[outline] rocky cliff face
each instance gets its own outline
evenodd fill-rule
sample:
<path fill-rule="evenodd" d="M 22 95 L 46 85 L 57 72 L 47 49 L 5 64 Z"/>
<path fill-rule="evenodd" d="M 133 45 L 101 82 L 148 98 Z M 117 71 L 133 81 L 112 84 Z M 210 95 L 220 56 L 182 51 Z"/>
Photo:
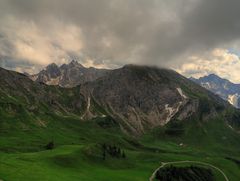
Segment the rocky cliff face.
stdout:
<path fill-rule="evenodd" d="M 127 132 L 131 132 L 135 134 L 141 134 L 148 130 L 158 126 L 163 126 L 173 119 L 183 120 L 198 113 L 199 111 L 199 100 L 196 96 L 195 98 L 188 92 L 198 92 L 206 95 L 210 99 L 212 99 L 216 102 L 222 102 L 217 97 L 209 93 L 204 89 L 196 85 L 182 76 L 171 70 L 161 69 L 150 67 L 145 67 L 129 65 L 120 69 L 114 70 L 101 78 L 86 85 L 85 85 L 88 91 L 87 95 L 84 93 L 89 99 L 93 99 L 99 105 L 110 115 L 120 122 L 121 128 Z"/>
<path fill-rule="evenodd" d="M 92 67 L 90 68 L 86 68 L 80 64 L 76 61 L 73 60 L 72 62 L 68 64 L 64 64 L 59 67 L 55 63 L 48 65 L 45 69 L 34 75 L 31 75 L 30 78 L 35 81 L 44 83 L 50 85 L 58 85 L 62 87 L 74 87 L 83 83 L 95 80 L 100 77 L 104 75 L 104 74 L 109 71 L 105 69 L 97 69 Z"/>

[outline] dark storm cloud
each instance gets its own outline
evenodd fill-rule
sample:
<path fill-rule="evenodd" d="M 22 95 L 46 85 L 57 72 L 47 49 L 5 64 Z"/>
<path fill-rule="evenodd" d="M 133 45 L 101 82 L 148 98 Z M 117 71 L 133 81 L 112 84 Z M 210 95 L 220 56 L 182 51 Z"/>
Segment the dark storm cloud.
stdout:
<path fill-rule="evenodd" d="M 229 1 L 221 0 L 204 0 L 199 2 L 196 7 L 191 10 L 189 14 L 186 14 L 183 18 L 182 26 L 184 27 L 183 36 L 189 39 L 189 45 L 195 45 L 201 47 L 214 47 L 220 45 L 225 45 L 232 41 L 239 40 L 240 31 L 240 21 L 239 16 L 240 14 L 239 9 L 240 1 L 234 0 L 227 0 Z"/>
<path fill-rule="evenodd" d="M 45 57 L 51 61 L 58 61 L 57 58 L 67 56 L 82 57 L 94 60 L 96 64 L 103 64 L 107 62 L 113 65 L 120 65 L 128 63 L 135 63 L 154 64 L 164 66 L 171 66 L 176 64 L 180 64 L 188 57 L 194 55 L 200 55 L 206 51 L 210 51 L 215 48 L 228 48 L 238 43 L 240 32 L 240 10 L 239 12 L 240 1 L 236 0 L 171 0 L 167 1 L 163 0 L 70 0 L 66 1 L 62 0 L 0 0 L 0 23 L 10 27 L 11 33 L 6 41 L 2 41 L 2 37 L 9 31 L 0 32 L 0 47 L 4 47 L 5 56 L 15 57 L 15 52 L 9 53 L 6 46 L 13 50 L 25 45 L 19 44 L 16 48 L 16 42 L 19 36 L 23 39 L 23 34 L 16 36 L 12 36 L 14 33 L 10 25 L 18 22 L 25 21 L 13 27 L 27 26 L 28 21 L 34 25 L 29 31 L 33 29 L 35 33 L 33 36 L 37 42 L 36 36 L 47 36 L 46 41 L 36 45 L 36 49 L 43 48 L 45 43 L 51 44 L 52 54 L 58 54 L 60 49 L 60 55 L 52 59 L 53 55 L 47 51 L 40 52 L 36 62 Z M 58 41 L 50 39 L 58 29 L 63 34 L 73 33 L 79 33 L 80 37 L 77 41 L 80 41 L 81 49 L 76 41 L 69 47 L 64 46 Z M 63 27 L 67 27 L 72 26 L 73 28 L 62 31 Z M 27 58 L 31 53 L 27 52 L 22 58 Z M 71 37 L 66 40 L 68 44 L 73 41 Z M 9 17 L 15 21 L 10 22 Z M 75 47 L 72 51 L 70 47 Z M 55 48 L 59 51 L 54 52 Z M 27 41 L 23 40 L 19 43 Z M 27 59 L 31 60 L 31 56 Z"/>

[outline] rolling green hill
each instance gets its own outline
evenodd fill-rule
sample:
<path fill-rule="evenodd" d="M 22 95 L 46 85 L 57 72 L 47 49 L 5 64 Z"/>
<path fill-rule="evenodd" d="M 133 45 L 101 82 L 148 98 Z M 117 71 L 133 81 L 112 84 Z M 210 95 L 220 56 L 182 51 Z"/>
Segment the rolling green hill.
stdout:
<path fill-rule="evenodd" d="M 240 159 L 240 137 L 239 133 L 240 117 L 240 112 L 216 96 L 171 70 L 159 69 L 151 67 L 140 67 L 131 65 L 112 71 L 97 80 L 80 85 L 74 88 L 63 88 L 56 86 L 48 86 L 44 84 L 32 81 L 27 77 L 18 73 L 0 69 L 0 179 L 8 181 L 48 180 L 53 181 L 80 180 L 89 181 L 93 180 L 104 181 L 109 180 L 144 181 L 148 180 L 156 169 L 163 163 L 181 161 L 193 161 L 197 163 L 172 163 L 172 165 L 185 167 L 190 165 L 199 166 L 198 162 L 208 163 L 222 170 L 230 181 L 238 181 L 240 177 L 240 167 L 238 163 Z M 211 170 L 215 180 L 226 180 L 219 171 L 205 165 L 204 167 Z M 46 149 L 51 142 L 53 149 Z"/>

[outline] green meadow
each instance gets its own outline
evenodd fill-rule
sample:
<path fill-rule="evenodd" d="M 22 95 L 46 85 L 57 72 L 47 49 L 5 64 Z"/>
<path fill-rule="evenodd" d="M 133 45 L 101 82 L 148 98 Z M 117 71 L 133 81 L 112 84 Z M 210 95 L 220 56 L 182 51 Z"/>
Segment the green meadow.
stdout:
<path fill-rule="evenodd" d="M 97 118 L 87 121 L 83 121 L 71 116 L 66 117 L 53 114 L 54 115 L 38 117 L 45 123 L 41 127 L 32 125 L 28 127 L 19 128 L 12 126 L 15 120 L 5 117 L 5 126 L 2 126 L 0 141 L 1 145 L 0 160 L 0 179 L 7 181 L 33 181 L 31 180 L 68 181 L 78 180 L 89 181 L 95 180 L 102 181 L 110 180 L 119 181 L 144 181 L 148 180 L 156 168 L 160 166 L 161 162 L 188 161 L 199 161 L 211 164 L 221 169 L 231 181 L 238 181 L 240 177 L 240 165 L 228 158 L 232 158 L 236 160 L 240 160 L 239 153 L 240 144 L 238 141 L 240 135 L 224 124 L 226 124 L 221 118 L 217 118 L 202 124 L 198 121 L 194 119 L 179 123 L 169 123 L 164 127 L 155 129 L 140 137 L 133 137 L 123 133 L 116 123 L 108 124 L 110 118 Z M 111 145 L 116 145 L 125 151 L 126 158 L 117 158 L 107 154 L 105 159 L 103 159 L 102 146 L 105 143 Z M 220 181 L 226 179 L 217 171 L 212 169 L 216 179 Z M 50 150 L 46 150 L 44 146 L 50 141 L 54 141 L 54 148 Z M 173 164 L 177 166 L 198 165 L 193 163 L 184 163 L 182 164 Z M 27 120 L 29 125 L 31 125 L 31 115 Z M 11 129 L 6 126 L 11 125 Z"/>

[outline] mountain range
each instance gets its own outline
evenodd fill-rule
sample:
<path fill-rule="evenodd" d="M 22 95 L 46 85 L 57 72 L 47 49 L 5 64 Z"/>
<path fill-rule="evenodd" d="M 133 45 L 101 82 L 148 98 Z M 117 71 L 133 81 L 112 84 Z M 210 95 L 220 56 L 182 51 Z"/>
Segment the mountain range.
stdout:
<path fill-rule="evenodd" d="M 240 84 L 235 84 L 226 79 L 224 79 L 214 74 L 210 74 L 210 75 L 202 77 L 201 77 L 198 79 L 196 79 L 192 77 L 189 79 L 195 82 L 214 93 L 219 96 L 223 99 L 227 101 L 237 108 L 240 108 Z"/>
<path fill-rule="evenodd" d="M 60 66 L 59 66 L 54 63 L 53 63 L 49 65 L 43 70 L 38 73 L 38 74 L 28 76 L 32 79 L 32 80 L 50 85 L 58 85 L 62 87 L 74 87 L 78 85 L 86 82 L 95 80 L 100 77 L 102 76 L 110 70 L 102 69 L 97 69 L 92 67 L 88 68 L 86 68 L 73 59 L 69 64 L 64 64 Z"/>
<path fill-rule="evenodd" d="M 135 181 L 147 180 L 158 166 L 160 162 L 187 161 L 210 163 L 222 169 L 231 180 L 238 180 L 240 176 L 239 168 L 240 130 L 240 112 L 223 99 L 201 86 L 172 70 L 149 66 L 127 65 L 117 69 L 110 70 L 90 68 L 85 68 L 74 60 L 69 64 L 59 66 L 52 64 L 38 74 L 34 75 L 27 75 L 0 68 L 0 175 L 3 180 L 95 180 L 131 180 Z M 216 179 L 223 179 L 217 170 L 211 170 Z M 11 174 L 16 172 L 20 174 Z"/>
<path fill-rule="evenodd" d="M 27 76 L 1 69 L 1 85 L 6 85 L 1 88 L 2 92 L 2 100 L 13 96 L 15 101 L 20 100 L 24 104 L 24 108 L 31 112 L 44 113 L 44 107 L 49 107 L 48 109 L 55 112 L 60 112 L 63 114 L 74 114 L 84 119 L 91 119 L 98 116 L 110 116 L 117 120 L 123 131 L 129 132 L 135 135 L 143 134 L 147 130 L 158 126 L 167 124 L 170 120 L 174 118 L 182 120 L 194 115 L 199 110 L 200 99 L 190 97 L 184 92 L 192 92 L 206 95 L 206 99 L 212 99 L 216 105 L 222 102 L 218 97 L 211 94 L 204 89 L 196 85 L 177 73 L 171 70 L 154 68 L 155 67 L 145 67 L 130 65 L 124 66 L 123 68 L 112 70 L 107 72 L 101 77 L 84 82 L 75 88 L 70 89 L 66 89 L 59 87 L 50 87 L 45 84 L 52 84 L 52 81 L 41 82 L 40 78 L 47 74 L 50 81 L 55 78 L 59 69 L 56 65 L 51 64 L 46 69 L 38 74 L 39 77 L 33 83 Z M 75 64 L 71 63 L 65 66 L 71 68 L 66 73 L 79 67 L 80 69 L 86 71 L 88 76 L 88 70 L 79 64 Z M 68 86 L 73 82 L 77 82 L 79 79 L 70 78 L 66 79 L 60 79 Z M 13 103 L 8 103 L 8 110 L 15 110 Z M 214 114 L 216 111 L 214 105 L 208 113 Z M 80 71 L 77 75 L 86 76 Z M 67 98 L 67 103 L 63 100 Z"/>
<path fill-rule="evenodd" d="M 136 135 L 142 134 L 146 131 L 158 126 L 162 126 L 166 124 L 172 119 L 184 120 L 198 113 L 199 109 L 203 104 L 203 100 L 199 98 L 195 98 L 193 94 L 204 94 L 206 97 L 204 101 L 212 101 L 213 106 L 209 107 L 208 116 L 215 115 L 217 111 L 217 107 L 226 106 L 226 103 L 213 94 L 198 86 L 179 74 L 172 70 L 143 66 L 127 65 L 119 69 L 111 70 L 106 70 L 84 67 L 76 61 L 72 61 L 71 63 L 63 65 L 59 67 L 55 64 L 48 65 L 46 69 L 37 74 L 29 77 L 36 82 L 52 85 L 58 85 L 61 87 L 71 87 L 78 86 L 79 88 L 77 95 L 73 95 L 72 99 L 80 96 L 82 99 L 75 99 L 76 103 L 71 101 L 71 106 L 60 104 L 61 100 L 54 100 L 54 92 L 49 101 L 49 95 L 44 94 L 42 98 L 47 97 L 47 101 L 55 102 L 54 107 L 59 105 L 58 110 L 62 110 L 68 113 L 70 108 L 74 114 L 78 109 L 83 111 L 78 113 L 83 119 L 91 119 L 98 116 L 110 116 L 117 120 L 122 130 L 129 133 Z M 101 107 L 101 111 L 98 111 L 96 107 Z M 187 96 L 186 92 L 192 92 Z M 44 89 L 41 86 L 38 90 Z M 30 80 L 25 80 L 23 84 Z M 76 104 L 80 107 L 75 107 Z M 43 90 L 39 92 L 45 92 Z M 62 98 L 64 96 L 58 96 Z"/>
<path fill-rule="evenodd" d="M 49 65 L 43 70 L 38 73 L 39 74 L 29 75 L 27 74 L 32 80 L 50 85 L 58 85 L 62 87 L 74 87 L 78 85 L 83 84 L 87 82 L 91 82 L 107 74 L 111 70 L 103 69 L 97 69 L 92 67 L 88 68 L 85 67 L 73 59 L 69 64 L 64 64 L 59 66 L 53 63 Z M 202 77 L 198 79 L 190 77 L 190 81 L 191 80 L 212 92 L 228 102 L 237 108 L 240 107 L 240 84 L 235 84 L 226 79 L 224 79 L 214 74 L 210 74 L 210 75 Z"/>

